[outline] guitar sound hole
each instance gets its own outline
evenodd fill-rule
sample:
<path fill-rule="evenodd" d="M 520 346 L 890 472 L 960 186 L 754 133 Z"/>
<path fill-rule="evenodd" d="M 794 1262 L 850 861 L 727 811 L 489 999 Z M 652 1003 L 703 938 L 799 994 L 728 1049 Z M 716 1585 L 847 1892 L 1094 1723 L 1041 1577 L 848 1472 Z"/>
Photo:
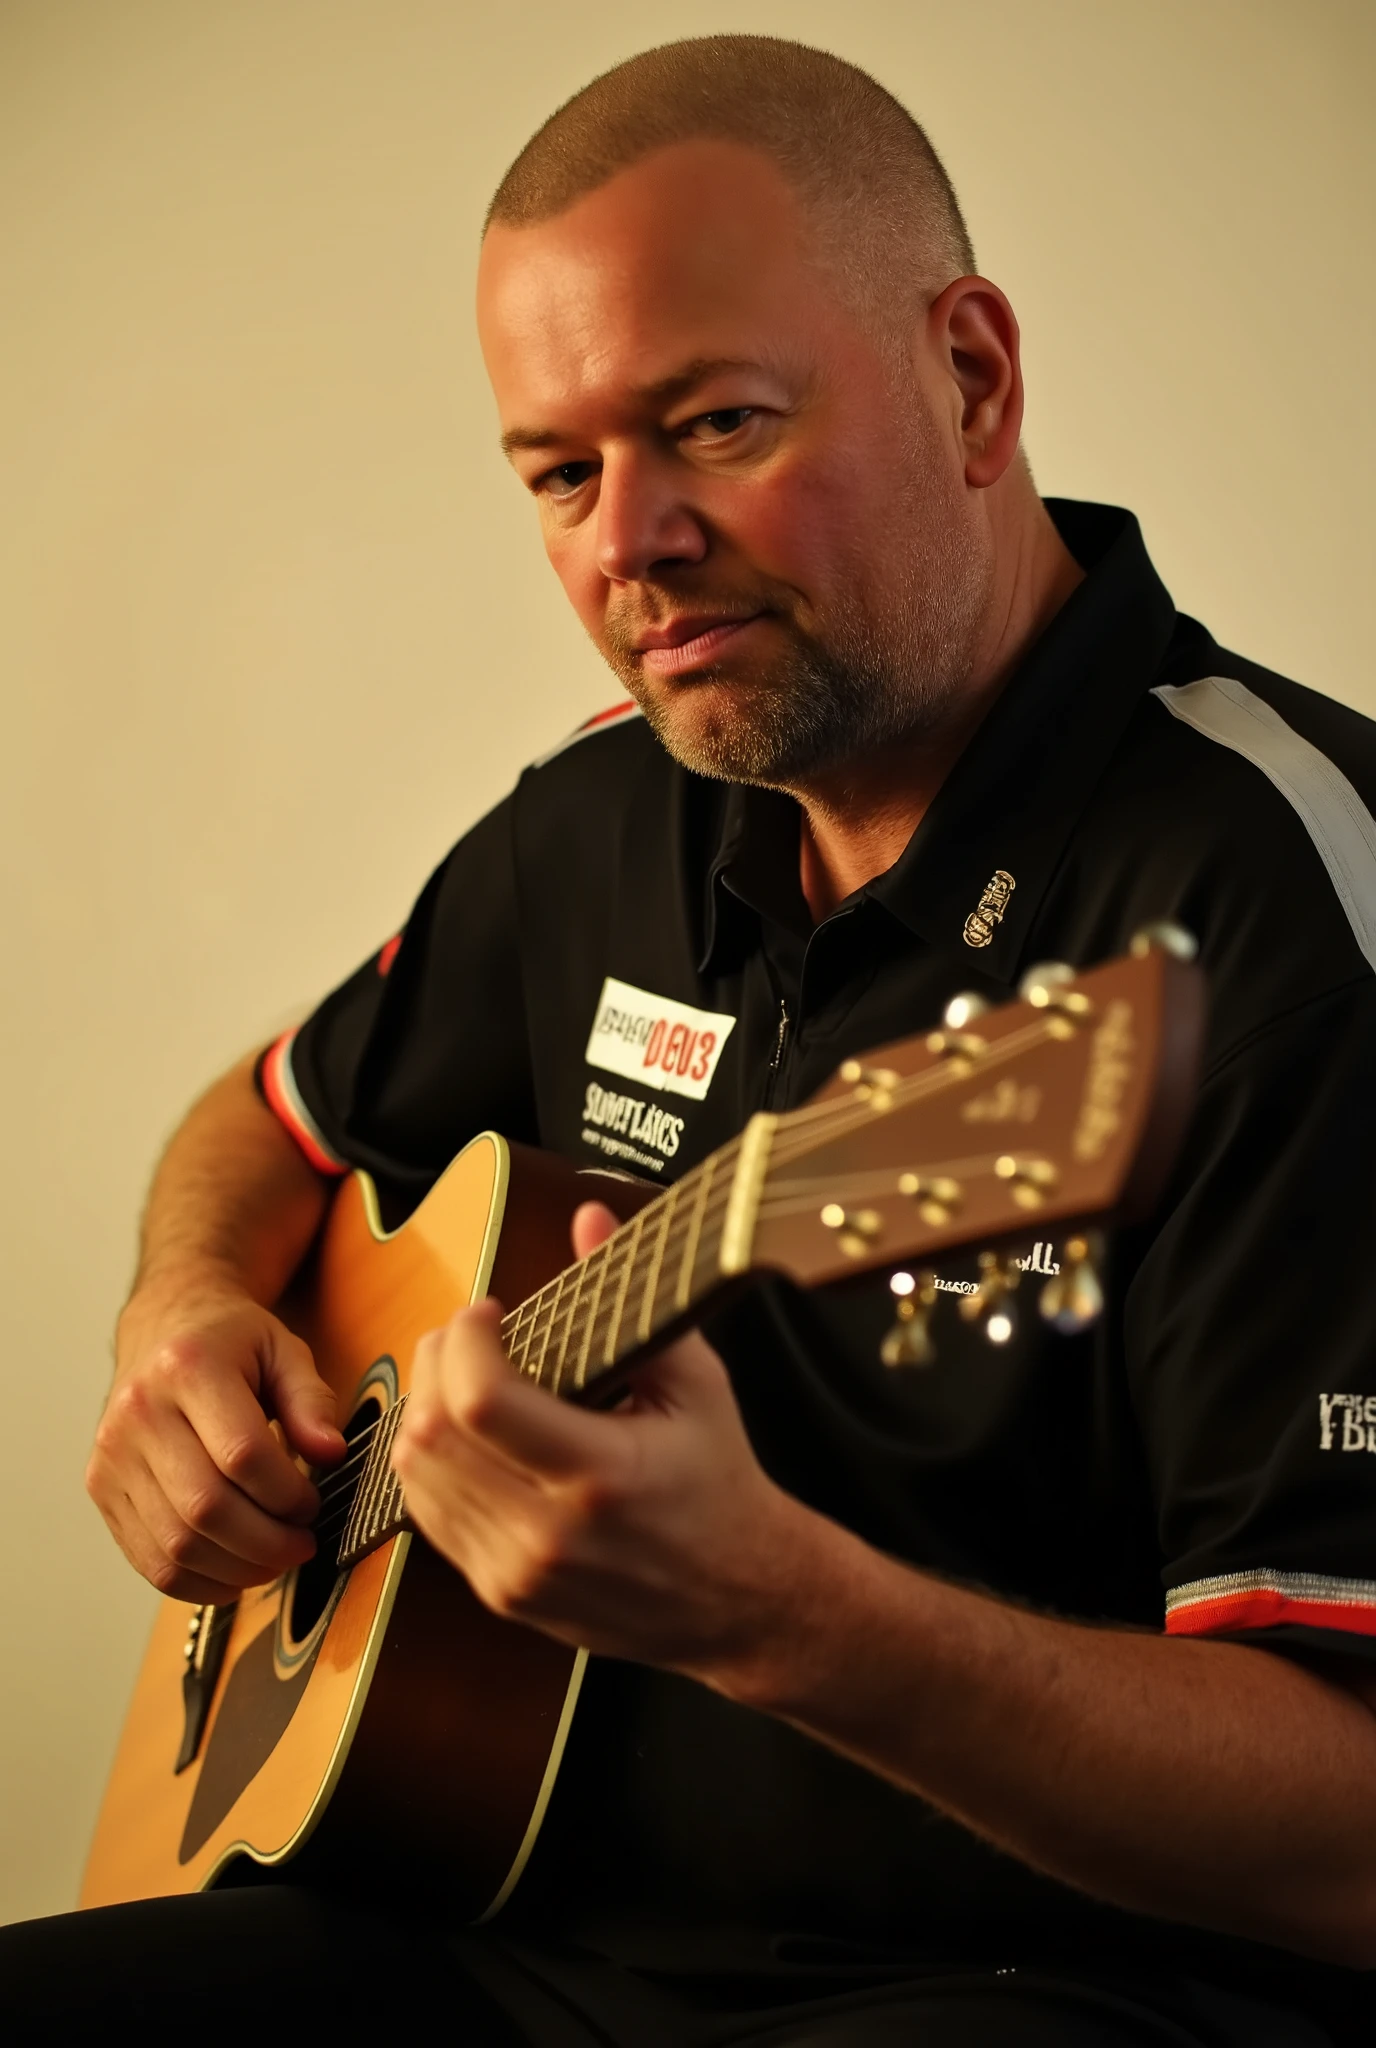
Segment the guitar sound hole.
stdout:
<path fill-rule="evenodd" d="M 359 1443 L 382 1417 L 383 1403 L 371 1392 L 363 1398 L 343 1429 L 349 1451 L 334 1472 L 314 1474 L 322 1495 L 322 1510 L 317 1522 L 318 1544 L 316 1555 L 292 1575 L 283 1606 L 283 1636 L 292 1650 L 305 1643 L 329 1608 L 342 1577 L 335 1561 L 344 1520 L 365 1466 L 367 1448 Z"/>

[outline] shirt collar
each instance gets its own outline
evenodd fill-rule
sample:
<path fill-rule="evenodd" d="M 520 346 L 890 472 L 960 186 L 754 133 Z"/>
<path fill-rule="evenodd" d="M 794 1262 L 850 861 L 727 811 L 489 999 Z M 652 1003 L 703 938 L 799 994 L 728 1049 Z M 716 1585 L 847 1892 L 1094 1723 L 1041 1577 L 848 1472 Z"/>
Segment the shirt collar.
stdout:
<path fill-rule="evenodd" d="M 1116 508 L 1047 499 L 1047 509 L 1086 576 L 1025 657 L 956 764 L 896 864 L 860 892 L 933 947 L 967 958 L 966 923 L 989 891 L 988 942 L 975 950 L 980 971 L 1012 985 L 1042 898 L 1091 792 L 1141 698 L 1158 674 L 1175 626 L 1176 611 L 1147 554 L 1135 517 Z M 804 912 L 798 879 L 797 805 L 774 792 L 732 785 L 722 800 L 720 833 L 708 880 L 702 972 L 720 971 L 754 941 L 756 910 L 791 925 Z"/>

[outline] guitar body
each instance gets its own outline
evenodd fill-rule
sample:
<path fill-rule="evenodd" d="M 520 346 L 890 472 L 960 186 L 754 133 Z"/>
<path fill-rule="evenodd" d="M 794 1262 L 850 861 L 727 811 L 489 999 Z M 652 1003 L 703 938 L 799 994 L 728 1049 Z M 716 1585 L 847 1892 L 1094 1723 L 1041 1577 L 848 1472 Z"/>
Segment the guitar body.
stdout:
<path fill-rule="evenodd" d="M 183 1678 L 196 1647 L 187 1630 L 198 1610 L 169 1599 L 156 1620 L 96 1829 L 81 1894 L 83 1907 L 208 1888 L 245 1858 L 270 1867 L 300 1862 L 320 1882 L 340 1882 L 378 1862 L 424 1874 L 467 1919 L 493 1914 L 513 1889 L 534 1842 L 560 1761 L 586 1656 L 491 1614 L 420 1537 L 402 1532 L 341 1575 L 302 1572 L 245 1593 L 234 1610 L 207 1610 L 200 1626 L 216 1625 L 216 1648 L 193 1759 L 176 1769 L 188 1730 Z M 404 1227 L 383 1235 L 370 1182 L 356 1175 L 341 1187 L 314 1255 L 280 1312 L 312 1346 L 317 1367 L 336 1394 L 340 1419 L 372 1420 L 406 1392 L 416 1339 L 489 1290 L 517 1302 L 568 1263 L 570 1214 L 593 1193 L 627 1213 L 653 1191 L 596 1176 L 486 1133 L 464 1149 Z"/>

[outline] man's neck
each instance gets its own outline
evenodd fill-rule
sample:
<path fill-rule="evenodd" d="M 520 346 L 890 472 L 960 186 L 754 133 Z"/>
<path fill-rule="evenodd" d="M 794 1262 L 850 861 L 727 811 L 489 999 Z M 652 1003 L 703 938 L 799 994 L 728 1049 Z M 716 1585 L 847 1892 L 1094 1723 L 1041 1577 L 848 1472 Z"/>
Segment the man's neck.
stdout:
<path fill-rule="evenodd" d="M 1024 470 L 1007 502 L 995 512 L 996 573 L 989 611 L 968 682 L 942 726 L 904 746 L 890 746 L 796 792 L 801 806 L 800 881 L 814 923 L 828 915 L 841 901 L 895 864 L 953 766 L 1023 657 L 1082 580 L 1084 572 L 1069 553 Z"/>

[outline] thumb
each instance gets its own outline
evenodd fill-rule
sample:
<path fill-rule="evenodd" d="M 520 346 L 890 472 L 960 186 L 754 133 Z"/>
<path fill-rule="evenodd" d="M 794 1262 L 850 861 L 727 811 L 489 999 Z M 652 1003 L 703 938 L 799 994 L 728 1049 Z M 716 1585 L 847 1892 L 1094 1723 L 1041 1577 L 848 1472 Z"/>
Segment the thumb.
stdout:
<path fill-rule="evenodd" d="M 580 1205 L 574 1213 L 571 1224 L 571 1238 L 575 1257 L 582 1259 L 619 1228 L 619 1219 L 606 1204 L 596 1201 L 589 1201 Z"/>
<path fill-rule="evenodd" d="M 346 1442 L 337 1424 L 335 1394 L 317 1372 L 309 1346 L 280 1324 L 274 1322 L 264 1366 L 264 1393 L 293 1450 L 314 1464 L 334 1465 L 343 1454 Z"/>

